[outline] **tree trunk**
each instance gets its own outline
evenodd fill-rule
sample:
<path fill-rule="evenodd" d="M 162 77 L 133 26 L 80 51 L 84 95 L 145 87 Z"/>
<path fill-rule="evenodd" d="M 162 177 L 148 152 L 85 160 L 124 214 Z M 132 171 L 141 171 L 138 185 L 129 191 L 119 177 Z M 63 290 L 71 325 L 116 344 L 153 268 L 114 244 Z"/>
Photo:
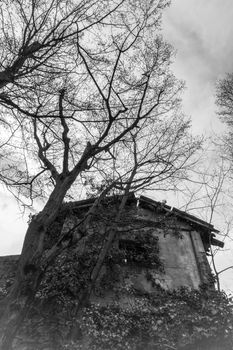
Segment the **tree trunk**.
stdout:
<path fill-rule="evenodd" d="M 15 281 L 9 294 L 3 302 L 4 304 L 4 311 L 0 325 L 3 331 L 0 344 L 0 350 L 10 350 L 12 347 L 12 343 L 19 327 L 22 323 L 26 315 L 28 307 L 30 304 L 29 300 L 33 298 L 40 283 L 43 272 L 40 268 L 41 259 L 43 252 L 45 235 L 49 226 L 55 219 L 62 204 L 65 195 L 72 184 L 73 180 L 68 177 L 63 181 L 58 181 L 45 206 L 41 212 L 33 218 L 26 233 L 21 255 L 19 261 L 19 263 Z M 13 304 L 17 304 L 18 312 L 12 313 L 11 309 Z M 25 289 L 29 292 L 29 296 L 25 294 Z"/>

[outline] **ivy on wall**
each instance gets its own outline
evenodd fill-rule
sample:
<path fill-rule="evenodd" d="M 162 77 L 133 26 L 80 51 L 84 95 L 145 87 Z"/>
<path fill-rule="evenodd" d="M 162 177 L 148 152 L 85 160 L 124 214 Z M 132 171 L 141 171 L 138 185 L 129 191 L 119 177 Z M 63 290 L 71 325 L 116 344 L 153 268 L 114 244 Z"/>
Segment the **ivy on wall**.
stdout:
<path fill-rule="evenodd" d="M 108 349 L 121 350 L 125 349 L 130 350 L 145 349 L 149 350 L 182 349 L 198 349 L 203 350 L 216 348 L 223 350 L 232 349 L 233 343 L 233 317 L 232 306 L 224 295 L 216 292 L 209 294 L 205 292 L 191 291 L 184 289 L 176 291 L 162 294 L 156 298 L 149 296 L 135 298 L 134 303 L 128 308 L 124 309 L 116 305 L 101 306 L 97 305 L 93 305 L 86 309 L 84 314 L 80 322 L 80 326 L 83 333 L 84 341 L 88 338 L 88 346 L 81 344 L 76 344 L 74 349 L 86 349 L 101 350 Z"/>
<path fill-rule="evenodd" d="M 158 270 L 163 271 L 163 265 L 160 259 L 159 254 L 158 236 L 153 236 L 151 232 L 141 232 L 140 229 L 135 232 L 132 228 L 132 231 L 128 234 L 127 238 L 120 238 L 117 245 L 112 248 L 108 255 L 108 261 L 112 263 L 125 263 L 133 265 L 137 265 L 146 268 L 152 268 Z"/>
<path fill-rule="evenodd" d="M 79 331 L 76 338 L 70 339 L 69 331 L 74 321 L 71 314 L 68 318 L 67 308 L 72 308 L 67 305 L 63 307 L 48 307 L 38 313 L 38 307 L 30 316 L 22 331 L 22 342 L 24 349 L 31 350 L 47 349 L 54 350 L 159 350 L 173 349 L 178 350 L 232 350 L 233 344 L 233 310 L 231 301 L 222 293 L 204 290 L 196 291 L 183 288 L 172 292 L 159 291 L 154 295 L 135 295 L 133 300 L 123 307 L 121 303 L 116 301 L 108 305 L 92 304 L 84 308 L 81 316 L 78 321 Z M 21 349 L 19 341 L 17 350 Z"/>
<path fill-rule="evenodd" d="M 91 222 L 88 233 L 78 245 L 67 247 L 47 270 L 36 295 L 35 303 L 29 313 L 26 323 L 21 327 L 15 349 L 36 350 L 44 349 L 51 350 L 165 350 L 171 349 L 178 350 L 233 350 L 233 310 L 231 300 L 223 294 L 203 288 L 197 291 L 182 288 L 176 291 L 167 292 L 156 285 L 152 271 L 163 272 L 163 265 L 159 257 L 158 237 L 152 235 L 152 230 L 142 221 L 134 221 L 135 209 L 129 208 L 123 217 L 119 229 L 119 234 L 112 247 L 105 258 L 104 267 L 98 281 L 99 296 L 104 296 L 107 291 L 114 290 L 114 286 L 118 285 L 118 299 L 113 300 L 109 303 L 104 303 L 104 297 L 102 304 L 93 303 L 84 308 L 80 317 L 76 319 L 73 311 L 77 305 L 81 292 L 87 287 L 99 254 L 107 237 L 106 233 L 111 226 L 115 215 L 116 208 L 107 211 L 102 206 Z M 145 278 L 153 284 L 154 290 L 153 294 L 139 293 L 128 280 L 128 284 L 119 277 L 126 265 L 128 272 L 136 267 L 145 269 Z M 59 236 L 66 216 L 64 211 L 51 228 L 46 242 L 48 249 Z M 77 333 L 71 340 L 70 333 L 74 322 L 78 322 Z M 75 209 L 69 208 L 69 214 L 76 215 Z M 1 292 L 3 297 L 7 292 L 7 288 L 3 288 Z M 122 303 L 122 297 L 128 298 L 128 302 Z M 86 213 L 81 213 L 80 218 Z"/>

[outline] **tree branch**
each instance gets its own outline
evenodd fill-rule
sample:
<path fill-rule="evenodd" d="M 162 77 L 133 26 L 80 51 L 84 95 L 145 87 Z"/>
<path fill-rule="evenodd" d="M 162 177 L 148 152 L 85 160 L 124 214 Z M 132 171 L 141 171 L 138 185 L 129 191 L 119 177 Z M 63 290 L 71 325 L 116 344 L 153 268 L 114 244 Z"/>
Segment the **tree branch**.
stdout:
<path fill-rule="evenodd" d="M 64 97 L 65 92 L 65 88 L 60 91 L 59 102 L 59 110 L 60 120 L 63 128 L 62 137 L 63 142 L 64 146 L 63 159 L 63 172 L 62 170 L 63 175 L 66 175 L 69 171 L 68 167 L 69 157 L 69 148 L 70 140 L 68 136 L 69 130 L 69 129 L 63 114 L 63 105 L 62 105 Z"/>
<path fill-rule="evenodd" d="M 35 118 L 33 121 L 34 133 L 34 137 L 36 141 L 38 148 L 38 155 L 41 160 L 47 169 L 50 170 L 51 173 L 54 180 L 57 181 L 59 175 L 55 167 L 54 166 L 48 159 L 45 155 L 44 153 L 49 149 L 50 145 L 48 142 L 45 146 L 46 147 L 43 147 L 38 136 L 37 131 L 37 122 Z"/>

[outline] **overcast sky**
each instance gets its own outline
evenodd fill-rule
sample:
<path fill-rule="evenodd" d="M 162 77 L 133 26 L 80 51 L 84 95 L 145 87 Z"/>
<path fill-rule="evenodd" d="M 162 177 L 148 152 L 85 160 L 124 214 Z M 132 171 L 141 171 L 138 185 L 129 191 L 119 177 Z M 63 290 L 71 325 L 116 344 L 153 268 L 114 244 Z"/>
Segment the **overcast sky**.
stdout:
<path fill-rule="evenodd" d="M 194 131 L 209 133 L 211 129 L 216 132 L 223 128 L 215 113 L 216 109 L 214 104 L 215 82 L 227 72 L 233 72 L 233 47 L 232 43 L 233 31 L 233 0 L 173 0 L 170 8 L 166 10 L 163 22 L 164 33 L 166 38 L 174 47 L 177 51 L 177 55 L 173 67 L 175 72 L 178 77 L 186 81 L 186 91 L 183 99 L 185 112 L 192 117 Z"/>
<path fill-rule="evenodd" d="M 233 72 L 233 46 L 232 42 L 233 34 L 233 0 L 173 0 L 170 8 L 165 11 L 163 22 L 163 32 L 166 38 L 174 47 L 178 51 L 173 66 L 174 71 L 177 77 L 186 81 L 186 88 L 183 99 L 184 109 L 185 113 L 192 118 L 193 130 L 196 133 L 201 133 L 210 134 L 212 131 L 219 132 L 223 131 L 223 126 L 216 115 L 216 107 L 214 103 L 215 85 L 216 81 L 220 78 L 227 72 Z M 13 198 L 6 192 L 0 191 L 0 255 L 13 254 L 20 252 L 22 241 L 27 225 L 27 214 L 23 220 Z M 223 286 L 227 289 L 233 289 L 233 281 L 233 273 L 229 272 Z M 224 268 L 226 264 L 233 263 L 233 259 L 229 251 L 225 255 L 229 254 L 226 261 L 221 256 L 221 263 Z"/>

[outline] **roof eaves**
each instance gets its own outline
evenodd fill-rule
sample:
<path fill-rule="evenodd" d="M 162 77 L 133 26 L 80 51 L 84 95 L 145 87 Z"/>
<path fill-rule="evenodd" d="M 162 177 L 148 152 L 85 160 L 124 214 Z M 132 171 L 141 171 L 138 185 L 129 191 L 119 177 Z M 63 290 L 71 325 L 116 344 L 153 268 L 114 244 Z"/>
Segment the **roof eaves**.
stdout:
<path fill-rule="evenodd" d="M 186 212 L 180 210 L 174 207 L 169 206 L 163 203 L 159 202 L 156 201 L 144 196 L 140 196 L 139 201 L 147 203 L 157 208 L 158 206 L 162 207 L 165 211 L 170 212 L 179 217 L 189 222 L 191 222 L 200 226 L 204 227 L 212 232 L 218 233 L 220 232 L 216 229 L 215 229 L 213 225 L 208 223 L 203 220 L 196 217 Z"/>

